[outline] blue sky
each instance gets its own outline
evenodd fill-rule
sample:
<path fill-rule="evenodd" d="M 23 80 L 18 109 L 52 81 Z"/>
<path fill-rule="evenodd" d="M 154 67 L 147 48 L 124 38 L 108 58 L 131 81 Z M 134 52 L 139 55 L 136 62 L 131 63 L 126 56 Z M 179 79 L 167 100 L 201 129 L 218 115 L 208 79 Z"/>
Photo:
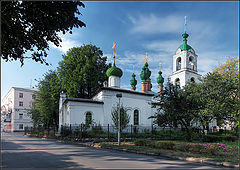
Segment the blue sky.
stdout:
<path fill-rule="evenodd" d="M 24 66 L 20 67 L 19 61 L 7 63 L 1 59 L 2 68 L 1 66 L 1 93 L 3 98 L 11 87 L 28 87 L 38 85 L 34 79 L 41 79 L 46 72 L 51 69 L 54 70 L 58 66 L 58 62 L 62 60 L 62 56 L 68 49 L 72 47 L 90 43 L 99 47 L 108 58 L 108 62 L 112 62 L 112 45 L 114 40 L 117 44 L 116 49 L 116 65 L 123 70 L 123 75 L 121 79 L 121 87 L 129 89 L 130 87 L 129 81 L 131 79 L 133 64 L 135 65 L 135 72 L 138 83 L 137 90 L 141 92 L 141 86 L 140 73 L 145 61 L 145 53 L 148 52 L 148 59 L 149 67 L 152 72 L 152 77 L 153 91 L 157 92 L 157 86 L 156 79 L 159 67 L 159 62 L 161 62 L 163 75 L 165 79 L 165 84 L 167 81 L 167 77 L 172 74 L 172 57 L 181 44 L 183 39 L 181 35 L 184 31 L 184 16 L 187 16 L 187 22 L 188 44 L 193 47 L 198 56 L 198 73 L 203 75 L 211 71 L 218 66 L 219 63 L 224 63 L 229 56 L 234 57 L 239 55 L 239 2 L 161 2 L 139 2 L 135 1 L 115 2 L 88 2 L 84 2 L 86 8 L 80 8 L 81 14 L 80 18 L 87 26 L 83 28 L 73 30 L 73 34 L 60 35 L 63 41 L 61 49 L 50 44 L 47 61 L 52 65 L 48 66 L 29 60 L 26 60 Z"/>

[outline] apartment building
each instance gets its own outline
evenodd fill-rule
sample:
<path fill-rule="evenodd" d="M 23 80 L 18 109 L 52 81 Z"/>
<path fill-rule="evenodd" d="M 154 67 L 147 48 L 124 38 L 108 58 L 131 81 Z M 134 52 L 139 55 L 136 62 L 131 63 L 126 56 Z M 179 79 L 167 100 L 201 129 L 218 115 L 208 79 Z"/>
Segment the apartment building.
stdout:
<path fill-rule="evenodd" d="M 12 87 L 2 101 L 1 111 L 2 121 L 2 130 L 6 132 L 24 131 L 25 126 L 26 127 L 32 127 L 33 125 L 32 119 L 30 115 L 28 113 L 32 106 L 32 103 L 34 99 L 34 93 L 38 90 L 34 88 L 26 88 Z"/>

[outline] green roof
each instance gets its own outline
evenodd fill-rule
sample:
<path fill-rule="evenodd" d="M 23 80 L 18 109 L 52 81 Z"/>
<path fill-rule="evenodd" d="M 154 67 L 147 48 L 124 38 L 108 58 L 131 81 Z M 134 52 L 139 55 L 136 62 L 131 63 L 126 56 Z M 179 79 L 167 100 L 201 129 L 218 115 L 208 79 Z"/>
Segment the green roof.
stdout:
<path fill-rule="evenodd" d="M 141 72 L 140 77 L 143 83 L 144 82 L 147 80 L 150 80 L 151 72 L 148 67 L 148 63 L 146 62 L 143 67 Z"/>
<path fill-rule="evenodd" d="M 187 44 L 188 33 L 187 35 L 186 31 L 183 35 L 182 33 L 182 38 L 183 36 L 184 40 L 183 39 L 184 43 L 178 47 L 183 51 L 184 50 L 190 51 L 192 48 L 191 46 Z"/>
<path fill-rule="evenodd" d="M 106 74 L 108 77 L 113 76 L 121 77 L 123 73 L 122 70 L 114 65 L 106 71 Z"/>
<path fill-rule="evenodd" d="M 130 79 L 130 84 L 132 88 L 136 87 L 137 83 L 137 80 L 135 78 L 136 76 L 133 72 L 132 77 L 131 81 Z"/>
<path fill-rule="evenodd" d="M 157 73 L 159 74 L 157 78 L 157 80 L 158 86 L 164 87 L 163 86 L 164 78 L 162 76 L 162 72 L 160 71 Z"/>

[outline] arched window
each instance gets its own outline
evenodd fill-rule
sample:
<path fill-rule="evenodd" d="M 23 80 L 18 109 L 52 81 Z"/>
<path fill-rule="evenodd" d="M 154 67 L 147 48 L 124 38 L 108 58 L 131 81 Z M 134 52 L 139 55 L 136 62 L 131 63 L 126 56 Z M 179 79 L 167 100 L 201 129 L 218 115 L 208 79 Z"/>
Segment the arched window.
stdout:
<path fill-rule="evenodd" d="M 177 71 L 181 69 L 181 57 L 179 57 L 178 59 L 177 57 L 176 64 L 176 69 Z"/>
<path fill-rule="evenodd" d="M 191 56 L 190 55 L 189 60 L 190 67 L 193 71 L 194 69 L 193 56 Z"/>
<path fill-rule="evenodd" d="M 180 79 L 178 77 L 175 81 L 175 85 L 180 87 Z"/>
<path fill-rule="evenodd" d="M 134 110 L 134 125 L 139 125 L 139 112 L 136 108 L 136 110 Z"/>
<path fill-rule="evenodd" d="M 194 83 L 195 81 L 194 77 L 193 77 L 189 80 Z"/>
<path fill-rule="evenodd" d="M 88 125 L 92 123 L 92 113 L 88 112 L 87 112 L 85 116 L 86 116 L 85 119 L 85 124 Z"/>

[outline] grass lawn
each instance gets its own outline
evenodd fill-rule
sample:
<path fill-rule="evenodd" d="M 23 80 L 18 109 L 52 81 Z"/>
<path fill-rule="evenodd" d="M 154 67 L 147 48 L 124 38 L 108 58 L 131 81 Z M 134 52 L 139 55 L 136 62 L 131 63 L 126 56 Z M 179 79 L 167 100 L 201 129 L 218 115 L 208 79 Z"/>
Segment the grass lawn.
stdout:
<path fill-rule="evenodd" d="M 204 146 L 208 144 L 200 143 L 194 143 L 179 141 L 156 141 L 159 142 L 164 142 L 164 146 L 167 142 L 172 143 L 174 143 L 174 147 L 172 149 L 171 147 L 167 149 L 165 148 L 161 148 L 162 145 L 152 146 L 137 146 L 135 142 L 123 142 L 122 141 L 121 146 L 117 146 L 117 142 L 103 142 L 96 145 L 103 147 L 120 148 L 126 150 L 143 151 L 147 152 L 154 153 L 164 156 L 172 156 L 189 157 L 202 158 L 206 160 L 211 160 L 221 162 L 229 162 L 237 164 L 239 163 L 238 156 L 238 148 L 239 150 L 238 142 L 222 142 L 218 144 L 213 144 L 213 143 L 208 146 L 204 148 Z M 225 146 L 222 148 L 224 149 L 215 151 L 214 149 L 215 149 L 220 146 Z M 186 146 L 188 146 L 188 150 L 187 148 L 186 151 L 184 151 Z M 192 150 L 189 146 L 193 146 Z M 223 148 L 227 148 L 230 150 L 226 150 Z M 195 149 L 201 146 L 198 150 Z M 232 147 L 231 150 L 229 148 Z"/>

